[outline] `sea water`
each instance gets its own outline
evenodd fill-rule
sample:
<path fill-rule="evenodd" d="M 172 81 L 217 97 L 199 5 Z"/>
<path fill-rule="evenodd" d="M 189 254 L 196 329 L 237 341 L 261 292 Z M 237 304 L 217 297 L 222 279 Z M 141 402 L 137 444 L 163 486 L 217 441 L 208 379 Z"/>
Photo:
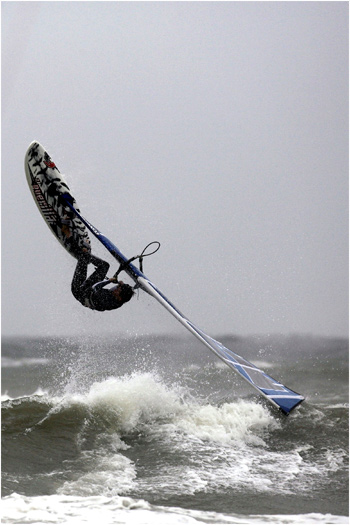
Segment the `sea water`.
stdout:
<path fill-rule="evenodd" d="M 287 417 L 270 406 L 236 374 L 191 337 L 134 337 L 112 339 L 30 338 L 7 338 L 2 341 L 2 523 L 135 524 L 277 524 L 348 524 L 348 341 L 344 339 L 292 336 L 216 337 L 226 346 L 265 370 L 270 375 L 307 398 Z"/>

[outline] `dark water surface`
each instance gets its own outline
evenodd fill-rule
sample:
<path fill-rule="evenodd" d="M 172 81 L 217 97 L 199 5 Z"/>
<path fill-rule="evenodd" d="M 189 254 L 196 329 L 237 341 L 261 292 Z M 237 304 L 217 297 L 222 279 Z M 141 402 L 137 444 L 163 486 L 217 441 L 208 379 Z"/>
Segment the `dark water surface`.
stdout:
<path fill-rule="evenodd" d="M 279 414 L 226 366 L 201 345 L 186 338 L 164 337 L 137 337 L 120 340 L 80 339 L 4 339 L 2 347 L 2 469 L 3 523 L 93 523 L 101 520 L 105 523 L 294 523 L 348 523 L 348 340 L 301 336 L 267 337 L 217 337 L 229 348 L 261 367 L 270 375 L 305 396 L 306 400 L 288 417 Z"/>

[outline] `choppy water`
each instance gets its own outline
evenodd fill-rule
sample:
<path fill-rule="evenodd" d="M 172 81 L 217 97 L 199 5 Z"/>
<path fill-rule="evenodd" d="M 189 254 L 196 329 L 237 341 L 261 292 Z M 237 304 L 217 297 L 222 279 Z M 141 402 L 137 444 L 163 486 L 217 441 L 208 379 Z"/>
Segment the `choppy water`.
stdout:
<path fill-rule="evenodd" d="M 260 523 L 348 523 L 348 340 L 293 336 L 284 338 L 264 337 L 239 338 L 217 337 L 229 348 L 266 370 L 269 374 L 307 398 L 288 418 L 276 412 L 224 364 L 190 338 L 159 337 L 149 338 L 138 337 L 121 340 L 4 339 L 2 349 L 2 495 L 3 523 L 131 523 L 140 524 L 219 523 L 223 524 Z"/>

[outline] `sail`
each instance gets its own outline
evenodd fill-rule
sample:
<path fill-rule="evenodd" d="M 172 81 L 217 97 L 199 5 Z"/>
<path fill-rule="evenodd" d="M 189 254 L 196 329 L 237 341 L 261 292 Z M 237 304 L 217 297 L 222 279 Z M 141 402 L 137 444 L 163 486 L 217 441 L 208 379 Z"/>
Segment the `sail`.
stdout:
<path fill-rule="evenodd" d="M 132 264 L 112 242 L 80 214 L 67 199 L 67 204 L 94 235 L 107 249 L 116 259 L 120 263 L 127 263 L 124 270 L 134 281 L 138 286 L 153 297 L 185 327 L 205 345 L 254 388 L 271 403 L 287 415 L 304 400 L 304 397 L 285 386 L 245 359 L 226 347 L 221 343 L 208 335 L 192 323 L 137 267 Z"/>

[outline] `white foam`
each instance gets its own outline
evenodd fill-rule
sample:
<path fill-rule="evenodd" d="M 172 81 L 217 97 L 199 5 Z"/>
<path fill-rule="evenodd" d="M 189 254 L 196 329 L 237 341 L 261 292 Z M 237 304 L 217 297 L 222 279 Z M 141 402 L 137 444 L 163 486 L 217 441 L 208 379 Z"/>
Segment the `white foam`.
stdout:
<path fill-rule="evenodd" d="M 86 405 L 91 409 L 114 420 L 116 424 L 115 428 L 124 433 L 132 431 L 147 423 L 166 417 L 175 412 L 181 410 L 181 402 L 178 391 L 168 389 L 162 382 L 150 374 L 136 374 L 120 378 L 111 378 L 102 382 L 94 383 L 87 394 L 67 396 L 63 402 L 70 404 L 81 403 Z"/>
<path fill-rule="evenodd" d="M 134 464 L 126 457 L 119 453 L 104 455 L 102 450 L 100 454 L 94 450 L 83 453 L 88 472 L 72 481 L 67 481 L 58 489 L 57 493 L 62 495 L 81 496 L 91 496 L 100 495 L 117 496 L 122 493 L 126 493 L 133 488 L 133 481 L 136 477 L 136 469 Z"/>
<path fill-rule="evenodd" d="M 269 431 L 279 428 L 279 424 L 267 409 L 262 406 L 252 402 L 238 401 L 234 403 L 226 403 L 219 407 L 208 404 L 201 404 L 177 386 L 167 387 L 158 377 L 151 374 L 136 374 L 119 378 L 110 378 L 102 382 L 94 383 L 86 394 L 70 395 L 61 400 L 60 405 L 70 405 L 83 404 L 94 414 L 102 415 L 105 420 L 110 422 L 115 430 L 119 435 L 135 431 L 146 430 L 151 433 L 158 432 L 166 439 L 172 442 L 180 432 L 186 438 L 181 438 L 181 442 L 189 443 L 194 441 L 207 442 L 228 446 L 233 445 L 245 445 L 266 446 L 263 438 Z"/>
<path fill-rule="evenodd" d="M 26 395 L 23 395 L 16 397 L 9 396 L 8 392 L 5 392 L 5 393 L 1 395 L 1 402 L 9 401 L 10 400 L 14 400 L 25 399 L 29 397 L 33 397 L 37 396 L 39 397 L 43 397 L 48 395 L 47 391 L 44 390 L 40 387 L 38 387 L 36 391 L 34 393 Z"/>
<path fill-rule="evenodd" d="M 269 412 L 260 405 L 248 402 L 240 401 L 234 403 L 226 403 L 219 407 L 210 405 L 200 406 L 192 405 L 175 418 L 174 423 L 188 434 L 195 436 L 201 439 L 226 444 L 241 442 L 259 445 L 264 445 L 263 439 L 259 436 L 259 432 L 278 428 L 278 424 L 269 413 Z"/>
<path fill-rule="evenodd" d="M 16 368 L 24 366 L 44 365 L 47 364 L 51 361 L 50 360 L 46 358 L 28 358 L 24 357 L 18 358 L 14 358 L 3 356 L 1 360 L 1 364 L 2 368 Z"/>
<path fill-rule="evenodd" d="M 104 381 L 93 384 L 87 393 L 70 395 L 61 400 L 60 405 L 69 405 L 82 404 L 88 406 L 90 410 L 114 419 L 117 429 L 121 432 L 130 432 L 151 423 L 158 422 L 166 429 L 179 430 L 192 437 L 224 444 L 230 444 L 239 442 L 260 445 L 265 445 L 262 437 L 265 432 L 279 428 L 279 424 L 267 409 L 260 405 L 252 402 L 239 401 L 232 403 L 226 403 L 219 407 L 198 402 L 182 389 L 176 385 L 169 388 L 156 376 L 147 373 L 128 376 L 120 378 L 110 378 Z"/>
<path fill-rule="evenodd" d="M 2 524 L 55 524 L 68 523 L 72 525 L 92 525 L 99 523 L 114 525 L 165 525 L 177 525 L 181 524 L 194 525 L 211 523 L 216 524 L 256 525 L 261 524 L 311 525 L 316 524 L 340 525 L 348 523 L 348 517 L 315 513 L 303 515 L 242 515 L 228 514 L 172 507 L 154 506 L 143 500 L 136 500 L 125 497 L 78 497 L 54 495 L 50 496 L 26 497 L 15 493 L 2 499 Z"/>

